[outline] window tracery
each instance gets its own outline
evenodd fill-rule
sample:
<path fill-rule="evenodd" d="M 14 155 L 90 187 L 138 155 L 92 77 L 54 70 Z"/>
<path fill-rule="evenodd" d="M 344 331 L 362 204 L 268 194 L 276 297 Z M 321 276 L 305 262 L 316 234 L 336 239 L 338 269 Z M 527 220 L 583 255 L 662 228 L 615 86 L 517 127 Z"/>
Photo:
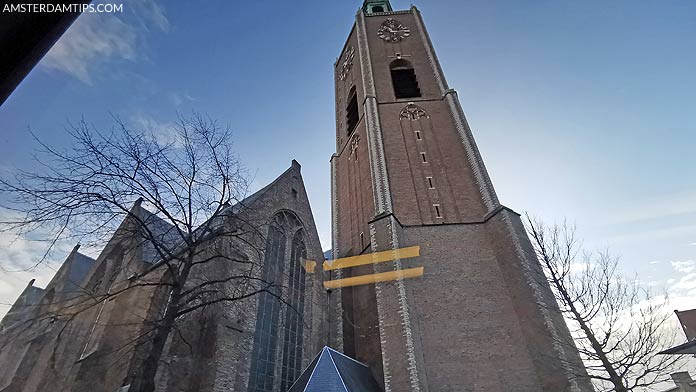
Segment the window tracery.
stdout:
<path fill-rule="evenodd" d="M 421 118 L 429 118 L 429 116 L 425 110 L 421 107 L 415 104 L 409 103 L 401 110 L 400 115 L 400 119 L 407 119 L 413 121 L 417 120 Z"/>
<path fill-rule="evenodd" d="M 272 217 L 266 241 L 263 270 L 261 276 L 264 285 L 270 285 L 267 291 L 259 294 L 250 376 L 248 387 L 248 392 L 268 392 L 276 390 L 276 375 L 280 375 L 280 384 L 284 391 L 294 382 L 301 372 L 303 320 L 305 288 L 305 273 L 302 263 L 307 254 L 304 239 L 304 231 L 301 223 L 295 214 L 289 211 L 280 211 Z M 286 297 L 287 311 L 281 324 L 281 297 Z M 287 287 L 287 293 L 283 293 L 282 287 Z"/>

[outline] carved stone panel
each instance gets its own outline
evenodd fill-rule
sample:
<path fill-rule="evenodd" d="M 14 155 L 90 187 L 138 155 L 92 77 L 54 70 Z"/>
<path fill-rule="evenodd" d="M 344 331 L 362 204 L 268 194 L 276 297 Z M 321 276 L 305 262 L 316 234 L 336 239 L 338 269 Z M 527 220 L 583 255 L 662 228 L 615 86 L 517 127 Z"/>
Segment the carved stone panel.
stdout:
<path fill-rule="evenodd" d="M 339 77 L 340 80 L 344 80 L 347 76 L 352 68 L 355 54 L 355 49 L 351 46 L 349 46 L 344 54 L 341 71 Z"/>
<path fill-rule="evenodd" d="M 425 110 L 421 107 L 415 104 L 409 103 L 401 110 L 400 115 L 400 119 L 406 119 L 414 121 L 423 118 L 429 118 L 429 116 Z"/>

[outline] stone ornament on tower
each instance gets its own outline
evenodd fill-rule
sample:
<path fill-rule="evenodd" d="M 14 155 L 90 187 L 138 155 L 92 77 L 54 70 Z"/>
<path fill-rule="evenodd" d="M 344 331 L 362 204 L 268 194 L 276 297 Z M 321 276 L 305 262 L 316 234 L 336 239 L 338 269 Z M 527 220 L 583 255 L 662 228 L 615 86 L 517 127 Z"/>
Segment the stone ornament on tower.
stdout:
<path fill-rule="evenodd" d="M 342 67 L 341 72 L 339 78 L 342 82 L 346 78 L 350 71 L 352 67 L 355 54 L 355 49 L 350 45 L 345 52 L 344 59 L 342 63 Z"/>
<path fill-rule="evenodd" d="M 399 116 L 400 120 L 407 119 L 413 121 L 417 120 L 421 118 L 429 118 L 429 116 L 425 110 L 421 107 L 417 105 L 412 103 L 408 103 L 401 111 Z"/>

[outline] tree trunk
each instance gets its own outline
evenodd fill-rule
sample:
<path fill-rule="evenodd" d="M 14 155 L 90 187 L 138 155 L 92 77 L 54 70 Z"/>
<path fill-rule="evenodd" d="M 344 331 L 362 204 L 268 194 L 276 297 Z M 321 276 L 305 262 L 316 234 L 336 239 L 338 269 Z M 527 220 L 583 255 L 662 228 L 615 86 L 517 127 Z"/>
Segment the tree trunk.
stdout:
<path fill-rule="evenodd" d="M 194 249 L 189 252 L 185 263 L 180 273 L 173 286 L 164 316 L 161 320 L 161 324 L 156 329 L 155 335 L 152 340 L 152 344 L 148 353 L 142 364 L 141 369 L 135 379 L 128 392 L 154 392 L 156 386 L 155 381 L 160 361 L 166 344 L 175 322 L 180 309 L 181 293 L 190 272 L 193 262 Z"/>
<path fill-rule="evenodd" d="M 142 365 L 141 369 L 134 385 L 131 387 L 133 392 L 153 392 L 155 389 L 155 379 L 159 363 L 170 332 L 173 326 L 173 321 L 171 322 L 165 321 L 162 326 L 158 327 L 155 335 L 152 341 L 152 345 L 149 352 Z"/>
<path fill-rule="evenodd" d="M 611 383 L 613 384 L 615 392 L 628 392 L 628 389 L 624 386 L 622 378 L 618 374 L 610 362 L 600 344 L 597 340 L 594 334 L 584 320 L 580 319 L 576 319 L 580 325 L 581 328 L 590 342 L 595 352 L 596 353 L 609 377 Z M 572 308 L 574 316 L 577 314 L 574 308 Z"/>
<path fill-rule="evenodd" d="M 594 351 L 608 375 L 610 381 L 614 387 L 614 392 L 628 392 L 628 389 L 623 385 L 623 380 L 618 374 L 612 365 L 594 333 L 585 320 L 580 314 L 564 287 L 560 283 L 556 276 L 552 276 L 552 282 L 556 287 L 560 293 L 564 302 L 565 302 L 572 314 L 574 319 L 578 322 L 586 337 L 589 340 Z"/>
<path fill-rule="evenodd" d="M 178 311 L 179 294 L 181 289 L 177 286 L 172 290 L 170 300 L 161 323 L 156 329 L 154 337 L 152 339 L 150 348 L 132 385 L 129 391 L 136 392 L 153 392 L 155 389 L 155 379 L 160 360 L 170 333 L 174 325 L 175 316 Z"/>

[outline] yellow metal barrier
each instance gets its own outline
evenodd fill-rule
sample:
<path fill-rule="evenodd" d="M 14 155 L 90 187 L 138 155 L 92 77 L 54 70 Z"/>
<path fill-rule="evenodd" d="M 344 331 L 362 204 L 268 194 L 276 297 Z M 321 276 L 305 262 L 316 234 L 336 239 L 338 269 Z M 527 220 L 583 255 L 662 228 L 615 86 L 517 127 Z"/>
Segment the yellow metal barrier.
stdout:
<path fill-rule="evenodd" d="M 424 271 L 424 267 L 413 268 L 386 272 L 347 278 L 327 281 L 323 283 L 325 288 L 329 289 L 334 288 L 347 287 L 380 282 L 390 281 L 400 279 L 419 277 L 423 275 Z"/>
<path fill-rule="evenodd" d="M 419 257 L 420 246 L 413 246 L 411 247 L 401 248 L 393 250 L 383 251 L 368 254 L 324 261 L 323 268 L 325 271 L 377 263 L 391 261 L 397 259 L 403 259 L 415 257 Z"/>

